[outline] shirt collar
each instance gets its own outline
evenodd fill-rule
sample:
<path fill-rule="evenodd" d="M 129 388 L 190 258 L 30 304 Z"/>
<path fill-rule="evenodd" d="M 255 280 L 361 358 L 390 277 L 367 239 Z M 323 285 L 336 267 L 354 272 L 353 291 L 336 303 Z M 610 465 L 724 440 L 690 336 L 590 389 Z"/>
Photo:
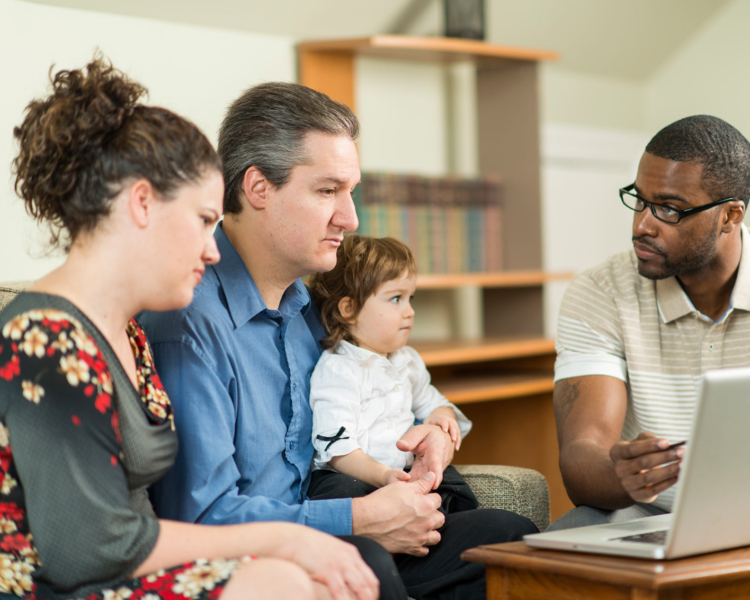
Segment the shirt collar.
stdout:
<path fill-rule="evenodd" d="M 241 257 L 223 231 L 222 222 L 216 227 L 214 235 L 221 258 L 220 262 L 212 266 L 219 280 L 226 299 L 228 311 L 235 327 L 238 328 L 259 314 L 268 310 L 266 305 L 254 281 Z M 279 311 L 267 311 L 272 312 L 278 312 L 284 320 L 289 320 L 300 312 L 306 313 L 312 303 L 309 293 L 302 280 L 297 280 L 285 291 L 280 304 Z"/>
<path fill-rule="evenodd" d="M 733 290 L 731 303 L 733 308 L 750 311 L 750 243 L 746 244 L 743 242 L 750 241 L 748 234 L 748 230 L 744 224 L 741 225 L 741 232 L 743 244 L 740 262 L 736 281 Z"/>
<path fill-rule="evenodd" d="M 692 313 L 696 310 L 675 276 L 656 281 L 657 305 L 663 322 L 668 323 L 684 316 Z M 750 311 L 750 243 L 745 243 L 748 239 L 748 231 L 744 224 L 741 224 L 742 251 L 737 275 L 730 302 L 730 308 Z"/>
<path fill-rule="evenodd" d="M 389 354 L 387 358 L 370 350 L 365 349 L 355 345 L 342 339 L 337 345 L 334 350 L 335 353 L 349 356 L 355 360 L 362 366 L 370 361 L 375 362 L 382 360 L 390 362 L 395 368 L 399 369 L 410 361 L 409 355 L 405 352 L 398 350 Z"/>

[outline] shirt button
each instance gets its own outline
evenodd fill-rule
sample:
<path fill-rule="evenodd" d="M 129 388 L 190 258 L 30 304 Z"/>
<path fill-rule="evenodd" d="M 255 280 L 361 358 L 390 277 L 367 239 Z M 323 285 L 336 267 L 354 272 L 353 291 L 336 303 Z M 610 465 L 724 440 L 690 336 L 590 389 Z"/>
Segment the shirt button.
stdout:
<path fill-rule="evenodd" d="M 392 423 L 388 423 L 388 427 L 386 428 L 390 429 L 388 430 L 393 429 L 393 425 Z"/>
<path fill-rule="evenodd" d="M 291 386 L 293 390 L 296 390 L 296 383 L 292 383 L 292 386 Z"/>
<path fill-rule="evenodd" d="M 290 450 L 294 450 L 295 446 L 295 443 L 294 442 L 290 442 L 289 446 Z"/>

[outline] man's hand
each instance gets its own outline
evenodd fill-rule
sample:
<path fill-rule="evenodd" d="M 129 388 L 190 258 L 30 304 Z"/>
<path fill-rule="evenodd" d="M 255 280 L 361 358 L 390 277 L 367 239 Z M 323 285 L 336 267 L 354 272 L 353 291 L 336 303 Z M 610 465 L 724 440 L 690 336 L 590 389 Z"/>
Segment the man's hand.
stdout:
<path fill-rule="evenodd" d="M 402 451 L 412 451 L 416 456 L 410 472 L 413 480 L 422 478 L 429 472 L 436 474 L 432 489 L 436 489 L 442 480 L 443 471 L 452 461 L 454 450 L 454 445 L 449 434 L 445 432 L 438 426 L 424 424 L 412 427 L 397 443 L 398 449 Z"/>
<path fill-rule="evenodd" d="M 461 434 L 454 411 L 449 407 L 438 407 L 425 419 L 424 424 L 429 425 L 436 425 L 449 434 L 451 439 L 454 443 L 455 451 L 459 450 L 461 442 Z"/>
<path fill-rule="evenodd" d="M 352 534 L 368 536 L 378 542 L 392 553 L 403 553 L 419 556 L 427 556 L 430 547 L 440 542 L 440 535 L 436 530 L 444 525 L 445 517 L 438 510 L 442 500 L 439 495 L 430 493 L 435 479 L 434 473 L 427 473 L 424 477 L 407 482 L 397 482 L 379 489 L 364 497 L 352 499 Z"/>
<path fill-rule="evenodd" d="M 610 449 L 610 457 L 614 464 L 615 472 L 625 490 L 635 502 L 652 503 L 658 495 L 676 483 L 680 470 L 681 461 L 685 451 L 684 446 L 668 450 L 670 442 L 663 438 L 659 438 L 650 432 L 642 432 L 635 440 L 619 442 Z"/>

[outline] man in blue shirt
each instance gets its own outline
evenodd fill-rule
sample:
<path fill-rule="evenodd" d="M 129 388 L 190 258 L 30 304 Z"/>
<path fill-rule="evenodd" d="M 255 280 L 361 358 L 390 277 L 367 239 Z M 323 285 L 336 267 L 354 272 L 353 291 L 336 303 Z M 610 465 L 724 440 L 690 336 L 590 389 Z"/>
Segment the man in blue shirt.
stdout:
<path fill-rule="evenodd" d="M 222 261 L 208 268 L 189 308 L 174 313 L 144 315 L 142 319 L 154 350 L 157 368 L 174 405 L 181 448 L 174 467 L 153 491 L 158 514 L 165 518 L 215 524 L 267 520 L 296 521 L 332 534 L 364 536 L 378 542 L 396 556 L 396 562 L 411 596 L 484 598 L 484 566 L 459 561 L 461 550 L 483 543 L 508 541 L 535 530 L 529 520 L 502 511 L 470 511 L 445 517 L 438 510 L 441 498 L 432 492 L 452 457 L 452 441 L 438 426 L 415 425 L 399 443 L 400 449 L 416 453 L 411 482 L 389 485 L 363 498 L 311 501 L 306 499 L 312 455 L 309 378 L 321 352 L 322 329 L 301 276 L 332 269 L 344 232 L 355 230 L 358 224 L 351 195 L 360 178 L 356 146 L 359 122 L 351 111 L 322 94 L 296 84 L 271 83 L 250 89 L 230 107 L 221 129 L 219 148 L 225 175 L 225 219 L 214 232 Z M 375 569 L 381 580 L 381 597 L 399 597 L 384 584 L 386 568 Z"/>

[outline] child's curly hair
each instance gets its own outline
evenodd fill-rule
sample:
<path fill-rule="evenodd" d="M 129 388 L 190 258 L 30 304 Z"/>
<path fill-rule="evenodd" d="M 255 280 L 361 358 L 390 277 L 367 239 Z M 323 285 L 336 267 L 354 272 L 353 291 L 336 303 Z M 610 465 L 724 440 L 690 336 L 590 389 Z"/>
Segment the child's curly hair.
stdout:
<path fill-rule="evenodd" d="M 324 348 L 331 348 L 342 340 L 353 342 L 350 332 L 351 324 L 342 315 L 339 309 L 339 303 L 343 298 L 350 297 L 353 311 L 353 319 L 357 317 L 367 299 L 375 293 L 382 284 L 400 277 L 406 272 L 411 275 L 416 275 L 417 269 L 415 258 L 408 246 L 394 238 L 374 238 L 353 234 L 345 237 L 337 252 L 337 262 L 335 268 L 328 272 L 314 274 L 308 282 L 311 293 L 318 305 L 327 336 L 322 342 Z"/>

